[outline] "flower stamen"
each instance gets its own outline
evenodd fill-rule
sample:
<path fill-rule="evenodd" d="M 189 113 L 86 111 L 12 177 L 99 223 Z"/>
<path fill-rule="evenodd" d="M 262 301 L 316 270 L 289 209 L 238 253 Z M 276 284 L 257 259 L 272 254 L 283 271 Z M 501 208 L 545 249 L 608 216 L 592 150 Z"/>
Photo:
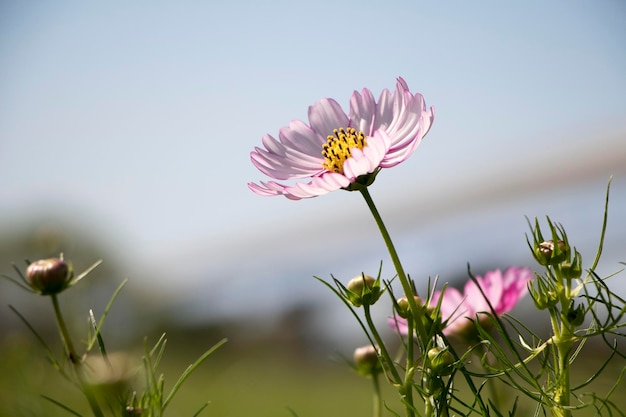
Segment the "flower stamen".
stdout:
<path fill-rule="evenodd" d="M 344 128 L 334 129 L 332 135 L 327 135 L 327 142 L 322 147 L 322 154 L 325 160 L 322 166 L 329 171 L 343 174 L 343 165 L 346 160 L 351 157 L 351 150 L 354 148 L 362 149 L 367 145 L 366 136 L 361 130 L 357 132 L 355 128 L 350 127 L 345 129 Z"/>

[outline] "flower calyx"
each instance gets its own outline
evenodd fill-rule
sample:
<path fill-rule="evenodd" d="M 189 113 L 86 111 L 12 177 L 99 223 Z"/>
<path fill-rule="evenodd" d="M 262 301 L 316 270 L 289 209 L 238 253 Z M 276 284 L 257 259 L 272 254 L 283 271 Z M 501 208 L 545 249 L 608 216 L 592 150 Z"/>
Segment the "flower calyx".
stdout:
<path fill-rule="evenodd" d="M 380 274 L 376 279 L 363 273 L 355 277 L 348 282 L 347 286 L 343 286 L 342 284 L 335 280 L 340 288 L 341 295 L 355 307 L 370 306 L 374 304 L 380 297 L 382 293 L 380 282 Z"/>
<path fill-rule="evenodd" d="M 570 304 L 569 308 L 566 314 L 566 319 L 569 324 L 574 327 L 578 327 L 578 326 L 582 325 L 585 319 L 585 310 L 582 304 L 577 306 L 574 305 L 574 300 L 572 300 Z"/>
<path fill-rule="evenodd" d="M 440 376 L 445 376 L 449 375 L 453 372 L 454 368 L 454 358 L 447 348 L 434 347 L 429 349 L 427 353 L 428 362 L 427 367 L 433 375 Z"/>
<path fill-rule="evenodd" d="M 565 266 L 570 265 L 575 262 L 580 262 L 580 259 L 576 260 L 576 254 L 573 260 L 571 258 L 572 250 L 577 253 L 576 249 L 570 246 L 565 230 L 562 225 L 553 223 L 548 216 L 547 220 L 550 231 L 551 239 L 545 239 L 538 222 L 538 218 L 535 218 L 535 224 L 532 228 L 533 238 L 533 243 L 528 242 L 530 248 L 535 259 L 540 265 L 547 266 L 552 266 L 561 265 Z"/>
<path fill-rule="evenodd" d="M 555 281 L 548 277 L 541 276 L 536 273 L 536 279 L 528 282 L 528 290 L 535 305 L 538 310 L 551 309 L 555 308 L 559 301 L 559 297 L 560 291 L 555 284 Z"/>

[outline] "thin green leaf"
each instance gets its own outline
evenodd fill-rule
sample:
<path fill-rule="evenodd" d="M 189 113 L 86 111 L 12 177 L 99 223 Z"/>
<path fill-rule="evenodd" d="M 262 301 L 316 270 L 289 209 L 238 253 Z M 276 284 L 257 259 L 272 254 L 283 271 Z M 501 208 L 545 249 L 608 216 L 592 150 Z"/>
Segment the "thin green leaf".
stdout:
<path fill-rule="evenodd" d="M 613 177 L 611 176 L 609 179 L 607 186 L 605 200 L 604 212 L 602 225 L 600 238 L 596 255 L 595 259 L 590 269 L 595 270 L 599 262 L 602 253 L 606 230 L 607 226 L 608 214 L 608 209 L 610 189 L 611 182 Z"/>
<path fill-rule="evenodd" d="M 201 406 L 201 407 L 197 412 L 193 414 L 193 417 L 195 417 L 199 416 L 202 411 L 211 403 L 207 402 L 205 404 Z"/>
<path fill-rule="evenodd" d="M 20 269 L 13 263 L 12 262 L 12 266 L 24 284 L 28 286 L 28 281 L 27 279 Z M 28 261 L 26 261 L 27 266 L 31 263 Z"/>
<path fill-rule="evenodd" d="M 39 342 L 46 352 L 49 359 L 52 363 L 54 367 L 58 369 L 66 378 L 67 376 L 62 370 L 61 364 L 56 358 L 54 354 L 51 349 L 44 340 L 34 328 L 20 312 L 10 304 L 9 307 L 20 319 L 27 327 Z"/>
<path fill-rule="evenodd" d="M 165 350 L 167 344 L 167 340 L 165 337 L 165 332 L 153 350 L 151 358 L 155 372 L 156 372 L 156 370 L 159 366 L 162 358 L 163 358 Z M 158 345 L 158 350 L 154 351 L 157 347 Z"/>
<path fill-rule="evenodd" d="M 114 302 L 120 293 L 122 289 L 126 284 L 129 281 L 126 279 L 119 285 L 111 297 L 98 323 L 94 328 L 94 334 L 88 342 L 87 347 L 87 351 L 90 351 L 96 341 L 101 342 L 100 333 L 101 329 L 108 314 L 111 309 Z M 92 269 L 96 267 L 94 266 Z"/>
<path fill-rule="evenodd" d="M 45 395 L 41 395 L 43 396 L 41 397 L 66 411 L 78 417 L 82 417 L 82 414 L 79 413 L 73 410 L 67 406 L 52 398 Z"/>
<path fill-rule="evenodd" d="M 72 279 L 71 280 L 68 285 L 71 286 L 75 284 L 86 276 L 104 261 L 102 260 L 98 260 L 83 272 L 77 276 Z"/>
<path fill-rule="evenodd" d="M 33 293 L 33 291 L 29 286 L 25 285 L 17 280 L 7 275 L 4 275 L 3 273 L 2 277 L 8 280 L 16 285 L 20 288 L 31 293 Z"/>
<path fill-rule="evenodd" d="M 166 398 L 163 404 L 163 409 L 165 409 L 183 383 L 206 359 L 220 347 L 227 342 L 227 339 L 222 339 L 202 355 L 191 365 L 185 370 L 173 387 L 169 394 Z"/>
<path fill-rule="evenodd" d="M 109 367 L 110 365 L 103 340 L 100 333 L 99 328 L 94 315 L 93 310 L 89 309 L 89 321 L 92 327 L 95 337 L 98 342 L 98 344 L 101 355 Z M 86 351 L 89 352 L 91 347 L 91 344 Z"/>
<path fill-rule="evenodd" d="M 372 339 L 366 326 L 362 321 L 350 303 L 342 296 L 338 290 L 337 290 L 331 285 L 322 279 L 318 277 L 314 276 L 315 280 L 316 279 L 329 288 L 332 292 L 336 294 L 348 308 L 356 319 L 370 342 L 374 347 L 375 343 L 373 339 Z"/>

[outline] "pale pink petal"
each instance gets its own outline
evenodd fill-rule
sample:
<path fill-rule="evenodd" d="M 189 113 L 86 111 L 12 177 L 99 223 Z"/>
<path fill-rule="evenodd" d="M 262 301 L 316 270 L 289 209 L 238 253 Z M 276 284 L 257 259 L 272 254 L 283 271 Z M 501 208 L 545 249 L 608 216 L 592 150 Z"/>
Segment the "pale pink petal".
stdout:
<path fill-rule="evenodd" d="M 336 101 L 332 99 L 323 99 L 309 107 L 308 115 L 311 128 L 317 133 L 323 137 L 333 134 L 334 129 L 349 127 L 349 119 Z"/>
<path fill-rule="evenodd" d="M 434 109 L 432 108 L 427 112 L 425 111 L 419 115 L 419 119 L 416 124 L 414 119 L 404 124 L 405 130 L 397 131 L 392 133 L 398 139 L 392 145 L 387 155 L 381 164 L 382 168 L 390 168 L 406 160 L 415 150 L 429 129 L 434 118 Z M 406 129 L 410 126 L 412 130 L 408 131 Z"/>
<path fill-rule="evenodd" d="M 408 335 L 408 325 L 407 320 L 401 317 L 391 317 L 389 318 L 388 319 L 388 323 L 392 329 L 399 333 L 400 334 L 406 336 Z"/>
<path fill-rule="evenodd" d="M 383 132 L 376 132 L 373 137 L 368 138 L 367 146 L 362 150 L 357 148 L 351 149 L 351 157 L 346 160 L 343 166 L 344 174 L 352 183 L 359 176 L 374 172 L 378 167 L 388 148 L 389 140 L 387 135 Z"/>
<path fill-rule="evenodd" d="M 462 314 L 466 314 L 467 307 L 463 305 L 464 297 L 456 288 L 450 287 L 446 287 L 444 293 L 444 297 L 441 303 L 440 310 L 442 318 L 444 321 L 455 318 Z M 441 296 L 441 291 L 437 291 L 433 296 L 430 303 L 433 307 L 437 305 Z"/>
<path fill-rule="evenodd" d="M 352 156 L 345 161 L 343 166 L 344 174 L 351 182 L 354 182 L 358 176 L 373 172 L 377 165 L 372 166 L 372 164 L 360 149 L 354 148 L 351 152 Z"/>
<path fill-rule="evenodd" d="M 476 282 L 469 280 L 465 284 L 463 294 L 453 288 L 446 288 L 441 305 L 442 320 L 448 320 L 447 327 L 443 330 L 444 334 L 451 335 L 455 334 L 462 335 L 467 334 L 468 327 L 471 323 L 468 319 L 475 319 L 477 313 L 484 312 L 492 313 L 485 298 L 489 300 L 496 314 L 500 315 L 511 311 L 519 301 L 527 292 L 527 283 L 533 276 L 532 271 L 526 268 L 519 268 L 511 267 L 503 273 L 499 270 L 487 272 L 484 277 L 476 276 Z M 441 296 L 441 292 L 436 292 L 431 301 L 431 305 L 435 306 Z M 480 292 L 481 288 L 485 296 Z"/>
<path fill-rule="evenodd" d="M 321 159 L 321 146 L 326 142 L 327 137 L 313 131 L 313 129 L 300 120 L 293 120 L 288 126 L 284 127 L 279 130 L 279 139 L 283 144 L 301 152 Z"/>
<path fill-rule="evenodd" d="M 519 300 L 527 294 L 527 282 L 533 278 L 533 274 L 531 270 L 527 268 L 522 268 L 510 267 L 503 274 L 503 281 L 505 288 L 503 296 L 502 294 L 501 307 L 502 313 L 512 310 Z"/>
<path fill-rule="evenodd" d="M 363 132 L 366 136 L 370 136 L 374 131 L 373 127 L 375 123 L 376 107 L 376 103 L 371 91 L 367 89 L 362 89 L 362 95 L 355 91 L 352 96 L 350 102 L 350 119 L 351 127 L 354 127 L 358 131 Z"/>

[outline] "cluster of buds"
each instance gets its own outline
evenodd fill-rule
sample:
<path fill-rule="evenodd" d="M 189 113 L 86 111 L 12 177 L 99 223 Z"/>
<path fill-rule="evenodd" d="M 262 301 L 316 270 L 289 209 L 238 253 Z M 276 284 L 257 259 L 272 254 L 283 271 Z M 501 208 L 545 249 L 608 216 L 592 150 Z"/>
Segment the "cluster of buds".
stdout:
<path fill-rule="evenodd" d="M 584 322 L 585 310 L 582 305 L 575 306 L 572 297 L 576 295 L 576 291 L 571 291 L 571 280 L 580 278 L 582 274 L 582 257 L 575 247 L 571 247 L 566 233 L 562 225 L 555 224 L 547 217 L 551 239 L 546 241 L 539 227 L 538 219 L 535 219 L 535 225 L 533 229 L 533 243 L 528 242 L 534 257 L 538 263 L 546 267 L 548 271 L 546 275 L 536 274 L 536 279 L 528 286 L 535 305 L 538 309 L 555 309 L 560 302 L 563 316 L 571 326 L 575 327 L 579 326 Z"/>
<path fill-rule="evenodd" d="M 582 261 L 580 253 L 574 248 L 570 246 L 565 230 L 560 224 L 553 224 L 548 217 L 547 220 L 551 234 L 551 239 L 546 240 L 543 235 L 539 226 L 538 220 L 535 217 L 535 226 L 533 229 L 533 243 L 528 242 L 534 257 L 540 265 L 547 266 L 558 267 L 562 276 L 568 279 L 578 279 L 582 274 Z"/>

